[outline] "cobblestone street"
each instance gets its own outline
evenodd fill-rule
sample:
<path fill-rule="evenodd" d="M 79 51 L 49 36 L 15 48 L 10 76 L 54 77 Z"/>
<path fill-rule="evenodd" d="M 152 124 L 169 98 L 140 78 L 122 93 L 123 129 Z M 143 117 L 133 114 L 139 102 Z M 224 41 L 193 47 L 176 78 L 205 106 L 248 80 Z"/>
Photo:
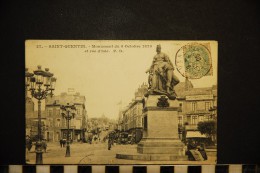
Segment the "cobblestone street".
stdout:
<path fill-rule="evenodd" d="M 47 152 L 43 154 L 43 164 L 207 164 L 207 162 L 213 162 L 216 160 L 216 156 L 212 155 L 208 155 L 208 161 L 152 161 L 130 160 L 118 159 L 115 157 L 117 152 L 136 152 L 137 145 L 116 145 L 112 146 L 111 150 L 107 150 L 107 143 L 94 143 L 90 144 L 86 143 L 72 143 L 70 146 L 71 157 L 65 157 L 66 147 L 61 148 L 58 142 L 56 143 L 48 143 Z M 28 164 L 35 164 L 35 159 L 36 155 L 33 147 L 31 152 L 27 153 L 27 159 L 29 159 Z"/>

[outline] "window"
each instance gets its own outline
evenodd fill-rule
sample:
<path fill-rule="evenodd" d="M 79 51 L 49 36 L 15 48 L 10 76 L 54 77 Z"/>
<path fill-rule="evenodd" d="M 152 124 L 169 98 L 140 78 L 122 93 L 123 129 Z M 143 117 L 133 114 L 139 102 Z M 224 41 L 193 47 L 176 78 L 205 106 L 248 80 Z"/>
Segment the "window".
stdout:
<path fill-rule="evenodd" d="M 141 116 L 140 120 L 141 118 L 140 123 L 141 121 L 141 126 L 143 126 L 143 118 Z"/>
<path fill-rule="evenodd" d="M 204 120 L 204 116 L 199 116 L 199 122 L 202 122 Z"/>
<path fill-rule="evenodd" d="M 67 127 L 67 121 L 64 117 L 63 121 L 64 119 L 64 126 Z"/>
<path fill-rule="evenodd" d="M 197 123 L 198 118 L 195 114 L 194 116 L 191 116 L 191 123 L 192 125 L 196 125 Z"/>
<path fill-rule="evenodd" d="M 211 106 L 210 103 L 211 102 L 205 102 L 205 110 L 209 110 L 210 106 Z"/>
<path fill-rule="evenodd" d="M 212 120 L 214 119 L 214 115 L 209 115 L 209 119 Z"/>
<path fill-rule="evenodd" d="M 57 141 L 60 140 L 60 133 L 58 132 L 56 132 L 56 139 Z"/>
<path fill-rule="evenodd" d="M 55 100 L 54 103 L 55 104 L 59 104 L 59 100 Z"/>
<path fill-rule="evenodd" d="M 209 121 L 209 115 L 204 115 L 204 121 Z"/>
<path fill-rule="evenodd" d="M 53 127 L 53 121 L 54 120 L 50 119 L 49 124 L 50 127 Z"/>
<path fill-rule="evenodd" d="M 56 111 L 56 115 L 59 116 L 60 114 L 60 108 L 57 108 Z"/>
<path fill-rule="evenodd" d="M 180 103 L 179 104 L 180 111 L 182 111 L 183 102 L 182 104 L 182 102 Z"/>
<path fill-rule="evenodd" d="M 183 121 L 182 116 L 178 116 L 178 123 L 179 125 L 183 125 Z"/>
<path fill-rule="evenodd" d="M 80 109 L 77 109 L 77 115 L 80 115 Z"/>
<path fill-rule="evenodd" d="M 60 119 L 56 119 L 57 127 L 60 127 Z"/>
<path fill-rule="evenodd" d="M 196 111 L 197 106 L 196 102 L 192 102 L 192 111 Z"/>
<path fill-rule="evenodd" d="M 48 109 L 48 116 L 52 116 L 52 109 Z"/>
<path fill-rule="evenodd" d="M 142 119 L 139 115 L 138 120 L 138 127 L 142 127 Z"/>

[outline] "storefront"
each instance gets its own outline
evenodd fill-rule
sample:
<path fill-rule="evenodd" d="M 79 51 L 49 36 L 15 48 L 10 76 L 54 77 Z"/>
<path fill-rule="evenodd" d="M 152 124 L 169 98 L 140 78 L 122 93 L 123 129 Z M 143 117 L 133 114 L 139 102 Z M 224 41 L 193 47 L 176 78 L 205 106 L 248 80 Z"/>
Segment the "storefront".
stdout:
<path fill-rule="evenodd" d="M 186 144 L 187 142 L 190 143 L 188 142 L 194 141 L 196 145 L 201 145 L 199 144 L 204 143 L 206 145 L 210 145 L 211 141 L 211 139 L 204 134 L 202 134 L 198 131 L 186 131 L 185 140 Z"/>
<path fill-rule="evenodd" d="M 82 129 L 69 129 L 69 137 L 71 139 L 73 139 L 73 141 L 79 141 L 83 138 L 83 134 L 84 134 Z M 67 133 L 68 130 L 66 129 L 61 129 L 61 135 L 62 139 L 67 139 L 67 135 L 68 131 Z"/>

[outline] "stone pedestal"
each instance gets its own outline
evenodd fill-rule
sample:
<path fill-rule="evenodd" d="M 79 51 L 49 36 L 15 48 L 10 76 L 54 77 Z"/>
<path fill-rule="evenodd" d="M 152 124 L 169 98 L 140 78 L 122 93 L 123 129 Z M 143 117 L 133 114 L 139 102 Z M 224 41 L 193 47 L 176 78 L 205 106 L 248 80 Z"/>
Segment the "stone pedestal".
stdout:
<path fill-rule="evenodd" d="M 143 111 L 143 124 L 144 128 L 143 133 L 143 138 L 139 143 L 137 147 L 137 151 L 125 152 L 117 153 L 115 158 L 124 159 L 139 160 L 162 161 L 184 161 L 189 159 L 185 156 L 184 145 L 178 137 L 178 113 L 179 105 L 178 101 L 174 100 L 169 100 L 166 102 L 160 102 L 158 105 L 158 99 L 162 97 L 159 95 L 149 95 L 145 103 Z"/>
<path fill-rule="evenodd" d="M 144 110 L 143 109 L 144 127 L 143 138 L 139 144 L 138 143 L 137 152 L 141 154 L 168 154 L 174 157 L 178 160 L 178 157 L 184 159 L 185 156 L 184 151 L 184 145 L 178 137 L 178 113 L 179 105 L 178 101 L 174 100 L 168 100 L 169 106 L 167 107 L 157 107 L 158 99 L 162 96 L 158 95 L 149 95 L 145 103 Z"/>

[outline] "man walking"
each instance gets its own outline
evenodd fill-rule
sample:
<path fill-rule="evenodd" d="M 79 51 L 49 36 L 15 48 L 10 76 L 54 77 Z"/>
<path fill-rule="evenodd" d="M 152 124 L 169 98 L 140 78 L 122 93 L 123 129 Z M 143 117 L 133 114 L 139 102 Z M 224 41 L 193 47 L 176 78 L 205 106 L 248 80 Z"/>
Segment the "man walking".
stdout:
<path fill-rule="evenodd" d="M 60 146 L 62 149 L 63 144 L 63 140 L 61 138 L 59 142 L 60 142 Z"/>

